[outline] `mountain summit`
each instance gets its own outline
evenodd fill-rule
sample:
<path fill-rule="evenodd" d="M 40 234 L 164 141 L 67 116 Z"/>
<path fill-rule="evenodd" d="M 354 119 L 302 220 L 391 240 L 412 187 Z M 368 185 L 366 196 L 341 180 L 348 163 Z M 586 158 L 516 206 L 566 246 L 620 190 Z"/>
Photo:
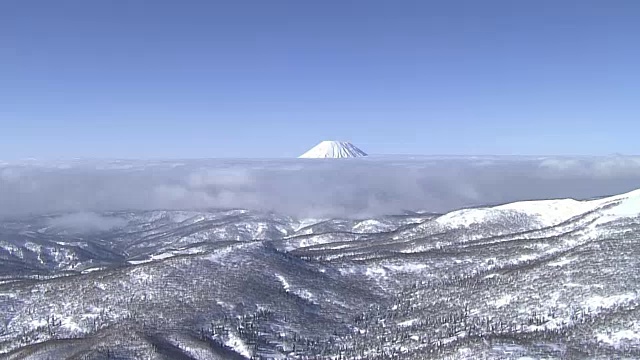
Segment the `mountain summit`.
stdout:
<path fill-rule="evenodd" d="M 299 157 L 300 158 L 350 158 L 367 156 L 367 154 L 349 142 L 335 141 L 323 141 Z"/>

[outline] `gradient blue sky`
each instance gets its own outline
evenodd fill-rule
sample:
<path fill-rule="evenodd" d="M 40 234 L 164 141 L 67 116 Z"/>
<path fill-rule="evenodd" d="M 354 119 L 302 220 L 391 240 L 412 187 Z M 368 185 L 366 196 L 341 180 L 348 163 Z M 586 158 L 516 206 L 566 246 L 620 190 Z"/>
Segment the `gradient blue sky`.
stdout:
<path fill-rule="evenodd" d="M 569 0 L 503 1 L 379 1 L 367 0 L 279 1 L 167 1 L 5 0 L 0 3 L 0 159 L 94 157 L 151 158 L 216 157 L 295 157 L 322 139 L 348 139 L 369 153 L 454 154 L 640 154 L 640 20 L 640 1 Z"/>

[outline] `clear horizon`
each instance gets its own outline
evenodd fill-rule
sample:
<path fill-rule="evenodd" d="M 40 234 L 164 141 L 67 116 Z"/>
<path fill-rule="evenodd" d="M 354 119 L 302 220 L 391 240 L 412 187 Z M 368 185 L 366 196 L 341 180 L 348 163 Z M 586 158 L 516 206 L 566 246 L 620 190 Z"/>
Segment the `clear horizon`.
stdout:
<path fill-rule="evenodd" d="M 570 154 L 559 155 L 553 154 L 451 154 L 444 153 L 438 154 L 395 154 L 391 153 L 383 154 L 369 153 L 366 157 L 343 159 L 336 158 L 314 159 L 305 159 L 299 158 L 300 154 L 289 156 L 255 157 L 177 157 L 165 156 L 131 157 L 87 156 L 27 157 L 10 159 L 0 158 L 0 166 L 17 165 L 34 162 L 40 165 L 48 163 L 72 163 L 76 161 L 85 161 L 89 163 L 99 163 L 103 161 L 143 162 L 147 161 L 154 162 L 191 161 L 256 161 L 260 162 L 267 161 L 327 161 L 388 160 L 400 160 L 423 159 L 456 158 L 472 160 L 473 159 L 488 159 L 492 158 L 499 159 L 537 159 L 541 158 L 558 159 L 611 159 L 640 160 L 640 155 L 634 154 L 622 154 L 618 153 L 590 155 Z"/>

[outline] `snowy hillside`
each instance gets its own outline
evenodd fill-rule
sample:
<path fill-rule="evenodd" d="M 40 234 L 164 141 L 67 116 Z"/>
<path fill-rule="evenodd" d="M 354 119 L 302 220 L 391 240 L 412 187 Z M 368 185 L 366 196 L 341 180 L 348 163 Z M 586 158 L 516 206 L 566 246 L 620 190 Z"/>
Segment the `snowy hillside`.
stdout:
<path fill-rule="evenodd" d="M 640 212 L 640 189 L 625 194 L 588 201 L 577 201 L 573 199 L 526 201 L 516 202 L 493 207 L 460 210 L 449 213 L 437 219 L 442 225 L 455 227 L 466 226 L 476 223 L 488 222 L 493 218 L 501 218 L 510 214 L 520 214 L 538 222 L 541 227 L 550 227 L 561 223 L 580 215 L 601 209 L 602 218 L 599 222 L 612 221 L 625 216 L 634 216 Z"/>
<path fill-rule="evenodd" d="M 385 359 L 640 358 L 640 189 L 629 193 L 588 201 L 567 199 L 517 202 L 498 206 L 460 210 L 445 214 L 412 213 L 365 219 L 297 219 L 276 214 L 241 210 L 112 212 L 99 215 L 111 225 L 75 233 L 66 228 L 65 214 L 0 221 L 0 357 L 12 359 L 44 359 L 48 358 L 119 359 Z"/>
<path fill-rule="evenodd" d="M 349 142 L 335 141 L 323 141 L 299 157 L 300 158 L 350 158 L 367 156 L 367 154 Z"/>

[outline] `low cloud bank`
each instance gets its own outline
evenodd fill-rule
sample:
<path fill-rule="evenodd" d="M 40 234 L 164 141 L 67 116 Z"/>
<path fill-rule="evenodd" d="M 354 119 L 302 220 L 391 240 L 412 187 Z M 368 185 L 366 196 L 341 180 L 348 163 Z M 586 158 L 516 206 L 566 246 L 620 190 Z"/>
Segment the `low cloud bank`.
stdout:
<path fill-rule="evenodd" d="M 81 233 L 99 231 L 106 231 L 126 225 L 127 221 L 124 219 L 113 217 L 102 216 L 98 214 L 87 212 L 79 212 L 62 215 L 58 217 L 51 218 L 48 222 L 48 226 L 65 229 L 66 230 L 77 233 Z"/>
<path fill-rule="evenodd" d="M 78 161 L 63 163 L 29 163 L 0 165 L 0 217 L 13 217 L 34 214 L 81 212 L 85 218 L 72 218 L 65 221 L 101 225 L 101 221 L 85 214 L 93 212 L 126 210 L 238 208 L 276 212 L 299 217 L 360 217 L 400 213 L 406 210 L 419 210 L 443 212 L 466 206 L 501 203 L 520 200 L 570 197 L 581 199 L 626 192 L 640 187 L 640 157 L 611 156 L 598 157 L 390 157 L 338 160 L 239 160 L 139 161 Z"/>

